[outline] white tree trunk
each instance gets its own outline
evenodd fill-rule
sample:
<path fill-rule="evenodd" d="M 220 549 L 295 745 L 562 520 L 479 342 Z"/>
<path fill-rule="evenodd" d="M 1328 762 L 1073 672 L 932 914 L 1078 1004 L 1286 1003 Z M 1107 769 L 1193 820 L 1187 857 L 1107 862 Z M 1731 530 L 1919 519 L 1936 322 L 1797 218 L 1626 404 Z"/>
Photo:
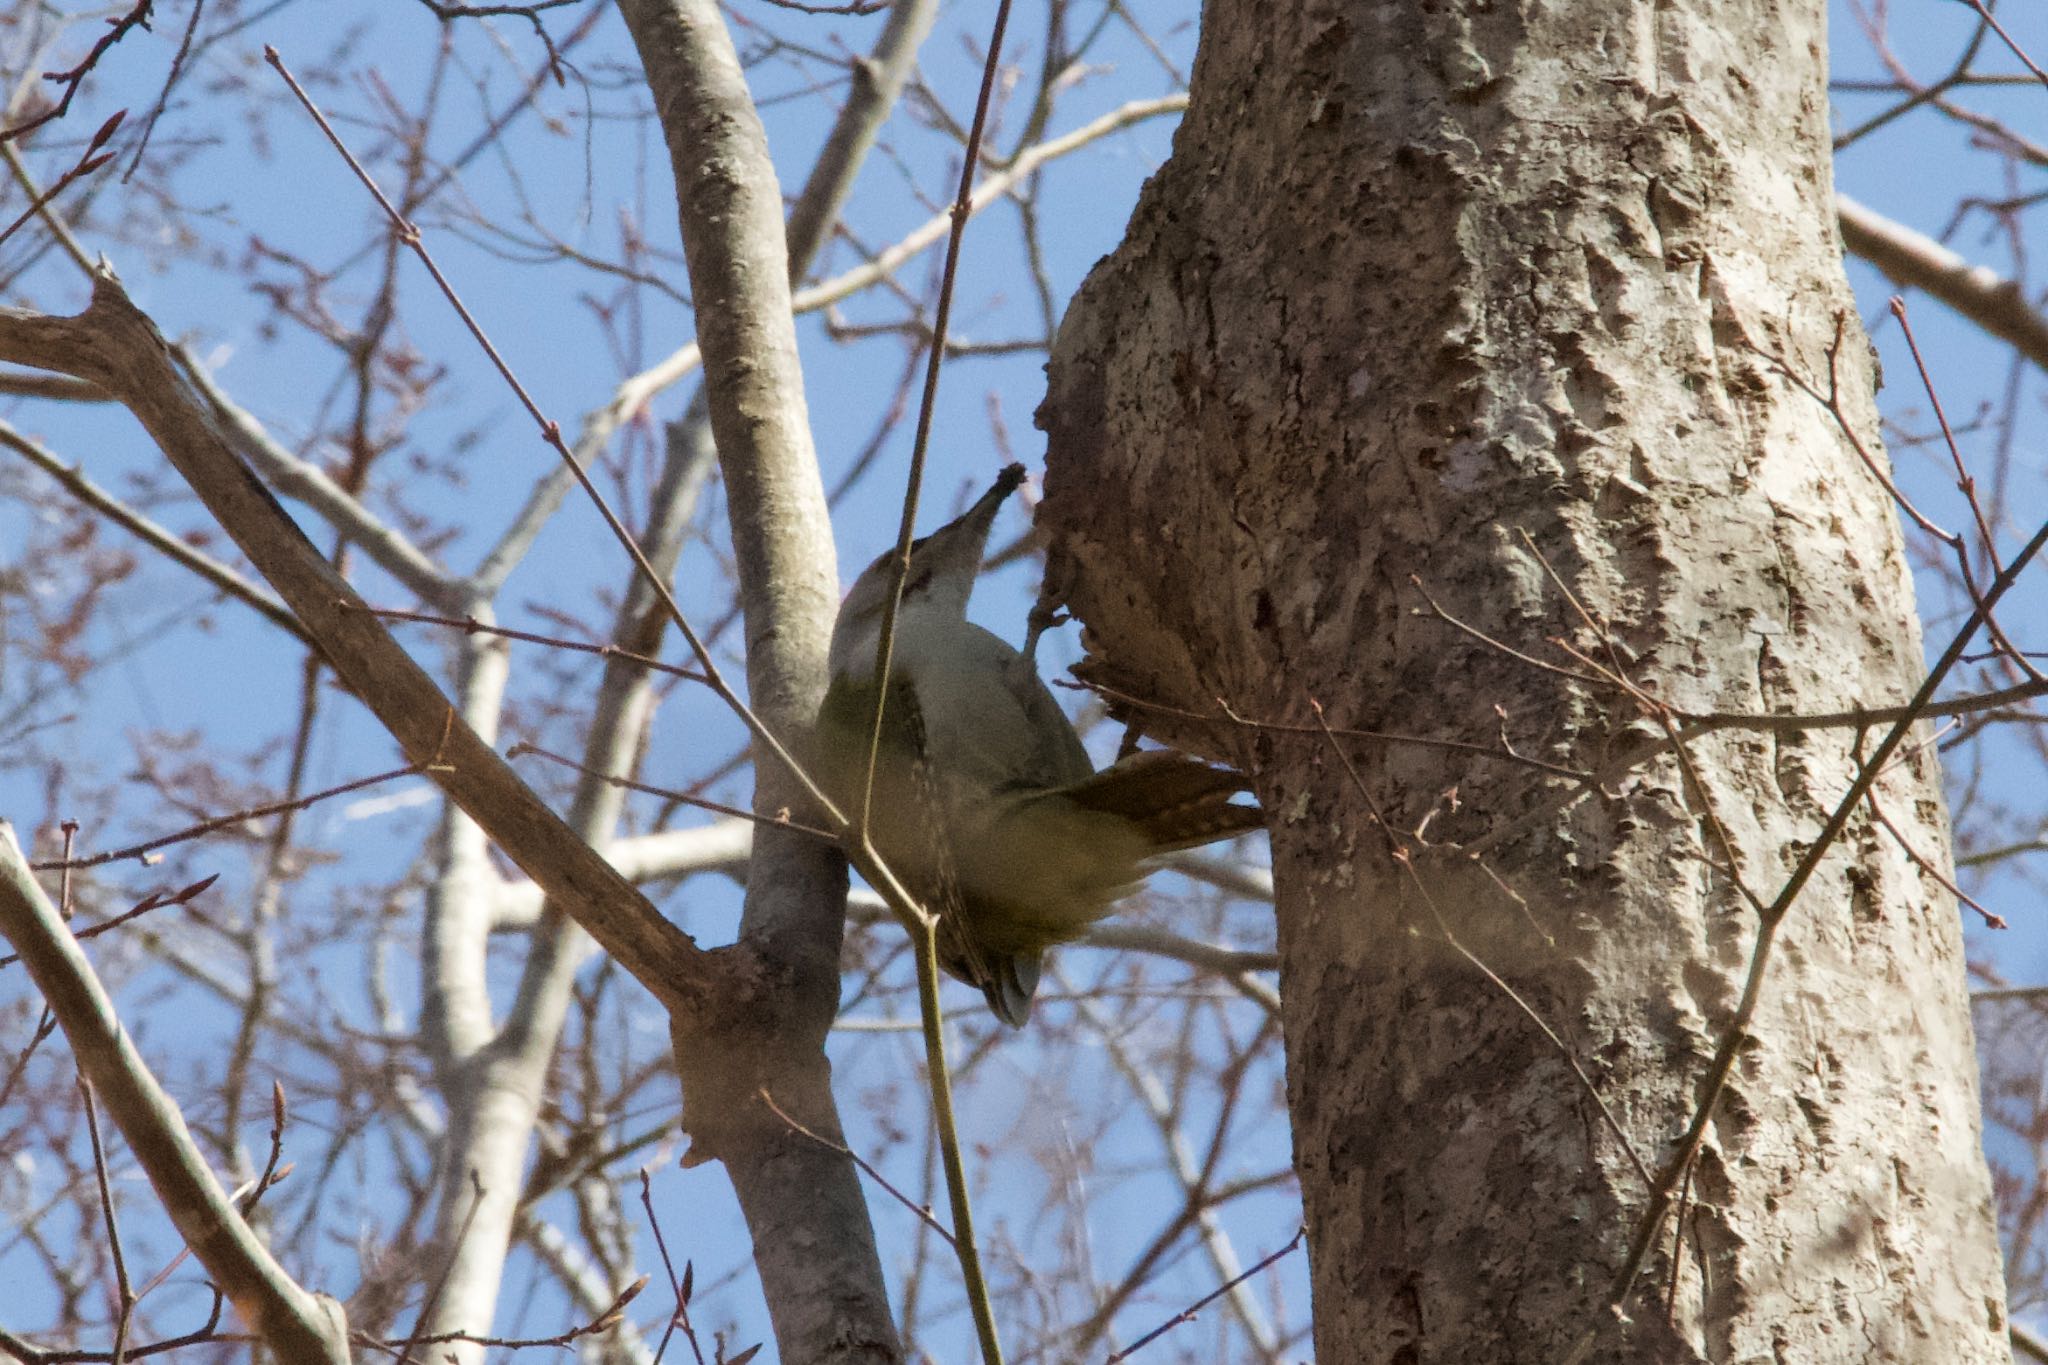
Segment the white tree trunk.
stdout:
<path fill-rule="evenodd" d="M 1602 666 L 1681 711 L 1808 714 L 1903 702 L 1924 675 L 1910 583 L 1889 493 L 1843 430 L 1877 452 L 1870 360 L 1838 262 L 1819 0 L 1472 6 L 1210 0 L 1188 116 L 1117 253 L 1095 271 L 1063 326 L 1045 412 L 1055 575 L 1092 633 L 1093 671 L 1151 731 L 1244 764 L 1273 817 L 1291 1103 L 1310 1234 L 1318 1357 L 1329 1362 L 1563 1360 L 1593 1337 L 1591 1360 L 2002 1361 L 2008 1352 L 1954 900 L 1863 804 L 1780 923 L 1753 1019 L 1678 1202 L 1625 1295 L 1616 1286 L 1674 1158 L 1745 988 L 1771 902 L 1855 776 L 1854 730 L 1732 728 L 1690 744 L 1691 779 L 1642 704 L 1586 679 Z M 1934 752 L 1917 736 L 1872 793 L 1913 852 L 1945 869 L 1948 838 Z M 1844 421 L 1786 379 L 1780 364 L 1826 394 L 1833 357 Z M 1311 701 L 1336 725 L 1404 739 L 1328 738 L 1316 728 Z M 1603 774 L 1594 794 L 1523 759 Z"/>

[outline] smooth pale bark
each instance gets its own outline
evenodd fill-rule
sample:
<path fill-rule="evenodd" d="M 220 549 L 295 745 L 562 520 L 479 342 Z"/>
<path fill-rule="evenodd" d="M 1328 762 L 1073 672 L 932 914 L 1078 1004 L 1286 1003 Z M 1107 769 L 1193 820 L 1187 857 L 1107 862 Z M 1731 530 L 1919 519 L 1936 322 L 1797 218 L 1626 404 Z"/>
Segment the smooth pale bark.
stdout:
<path fill-rule="evenodd" d="M 829 519 L 810 435 L 796 348 L 781 197 L 761 125 L 716 0 L 620 0 L 672 156 L 685 252 L 705 367 L 710 420 L 725 482 L 746 629 L 748 698 L 763 722 L 787 744 L 808 730 L 824 692 L 826 649 L 839 595 Z M 854 1166 L 844 1150 L 796 1132 L 760 1099 L 763 1091 L 813 1133 L 843 1142 L 823 1043 L 837 1009 L 847 874 L 839 853 L 806 835 L 765 825 L 754 839 L 737 956 L 742 986 L 725 1016 L 674 1031 L 692 1159 L 724 1162 L 746 1218 L 781 1357 L 792 1362 L 895 1362 L 900 1353 L 867 1209 Z M 755 809 L 768 815 L 805 805 L 797 783 L 769 759 L 756 766 Z"/>
<path fill-rule="evenodd" d="M 595 946 L 571 919 L 546 906 L 533 930 L 517 996 L 500 1033 L 436 1053 L 452 1116 L 435 1241 L 448 1257 L 428 1332 L 448 1332 L 491 1321 L 520 1196 L 520 1176 L 578 970 Z M 855 64 L 856 84 L 792 211 L 792 247 L 784 268 L 793 276 L 814 257 L 914 62 L 915 52 L 930 27 L 935 0 L 912 0 L 893 12 L 872 57 Z M 640 536 L 642 548 L 660 578 L 671 578 L 699 492 L 717 455 L 702 390 L 668 432 L 667 459 Z M 644 740 L 655 704 L 652 674 L 623 658 L 607 659 L 594 699 L 581 764 L 585 774 L 627 774 Z M 608 639 L 634 655 L 657 656 L 670 623 L 649 583 L 635 574 L 627 583 Z M 606 851 L 624 806 L 626 789 L 587 775 L 578 785 L 567 820 L 579 835 Z M 429 925 L 448 919 L 483 928 L 464 945 L 481 950 L 484 934 L 502 926 L 495 897 L 471 896 L 459 908 L 437 903 Z M 463 893 L 477 890 L 453 840 L 444 840 L 443 879 Z M 799 401 L 793 410 L 795 440 L 776 438 L 782 457 L 812 467 Z M 824 878 L 799 884 L 816 890 L 828 911 L 836 908 L 843 883 L 829 867 Z M 827 1306 L 819 1317 L 830 1331 L 838 1304 L 828 1277 L 819 1277 L 809 1298 Z M 712 344 L 707 360 L 730 389 L 736 348 Z M 850 1171 L 840 1182 L 840 1214 L 866 1221 Z M 833 563 L 829 539 L 798 537 L 792 549 Z M 805 985 L 828 1001 L 836 999 L 837 978 L 815 974 Z M 462 1342 L 445 1349 L 450 1359 L 483 1360 L 482 1347 Z M 861 1281 L 880 1314 L 886 1314 L 878 1273 Z M 814 1148 L 805 1159 L 846 1165 L 844 1157 Z M 751 465 L 764 463 L 754 442 L 737 447 Z M 760 259 L 773 263 L 775 242 L 762 239 Z M 470 972 L 481 989 L 481 951 L 476 951 Z M 792 367 L 769 369 L 770 380 L 794 377 Z M 805 847 L 803 867 L 816 867 L 817 850 Z M 835 917 L 825 937 L 836 947 L 839 929 Z M 798 648 L 816 643 L 800 630 L 794 637 Z M 772 204 L 772 178 L 757 199 Z M 778 1119 L 773 1139 L 792 1140 Z M 808 560 L 799 562 L 806 581 L 816 575 Z M 838 1237 L 856 1248 L 872 1238 Z M 688 839 L 703 830 L 674 831 Z M 463 645 L 474 658 L 478 641 Z M 776 669 L 788 666 L 769 652 Z"/>
<path fill-rule="evenodd" d="M 1272 816 L 1290 1099 L 1310 1236 L 1318 1359 L 1340 1362 L 1562 1360 L 1597 1329 L 1591 1360 L 2006 1360 L 1998 1250 L 1983 1159 L 1954 899 L 1863 808 L 1786 918 L 1751 1030 L 1691 1177 L 1677 1256 L 1669 1220 L 1619 1320 L 1608 1305 L 1648 1196 L 1643 1175 L 1571 1069 L 1575 1060 L 1649 1168 L 1669 1160 L 1742 991 L 1760 921 L 1735 880 L 1768 901 L 1853 777 L 1851 732 L 1717 733 L 1692 746 L 1695 786 L 1668 750 L 1618 772 L 1616 756 L 1662 736 L 1625 695 L 1542 671 L 1439 620 L 1422 594 L 1506 646 L 1566 664 L 1558 636 L 1679 708 L 1800 714 L 1904 700 L 1924 671 L 1907 567 L 1889 494 L 1826 408 L 1782 378 L 1779 360 L 1826 393 L 1833 351 L 1846 423 L 1875 450 L 1871 362 L 1839 265 L 1830 178 L 1820 0 L 1464 6 L 1209 0 L 1188 114 L 1119 251 L 1094 272 L 1064 324 L 1051 368 L 1047 501 L 1057 577 L 1092 636 L 1094 680 L 1151 704 L 1304 726 L 1263 729 L 1129 705 L 1154 731 L 1245 764 Z M 1931 747 L 1909 746 L 1876 786 L 1876 803 L 1920 855 L 1947 866 L 1947 823 Z M 1611 776 L 1591 798 L 1518 762 L 1432 746 L 1321 736 L 1310 699 L 1337 725 L 1488 747 Z M 1577 614 L 1544 561 L 1610 635 Z M 1551 1043 L 1505 984 L 1562 1038 Z"/>
<path fill-rule="evenodd" d="M 107 1111 L 180 1236 L 249 1331 L 284 1360 L 345 1365 L 350 1359 L 346 1313 L 335 1299 L 306 1291 L 279 1265 L 207 1163 L 177 1107 L 144 1062 L 63 916 L 34 879 L 10 825 L 0 820 L 0 937 L 9 942 L 62 1029 L 78 1064 L 80 1076 Z"/>

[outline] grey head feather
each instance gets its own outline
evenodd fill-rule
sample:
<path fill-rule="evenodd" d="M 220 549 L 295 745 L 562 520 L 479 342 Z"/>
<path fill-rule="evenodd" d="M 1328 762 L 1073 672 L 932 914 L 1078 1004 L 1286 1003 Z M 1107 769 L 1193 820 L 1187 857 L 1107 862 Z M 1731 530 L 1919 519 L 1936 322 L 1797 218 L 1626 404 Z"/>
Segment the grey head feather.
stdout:
<path fill-rule="evenodd" d="M 1003 470 L 993 485 L 963 515 L 913 543 L 903 585 L 901 613 L 917 603 L 935 615 L 962 621 L 995 517 L 1004 501 L 1024 480 L 1024 466 L 1014 463 Z M 896 561 L 893 551 L 880 555 L 858 576 L 839 609 L 830 649 L 830 668 L 834 677 L 864 669 L 872 674 L 882 623 L 895 580 Z"/>

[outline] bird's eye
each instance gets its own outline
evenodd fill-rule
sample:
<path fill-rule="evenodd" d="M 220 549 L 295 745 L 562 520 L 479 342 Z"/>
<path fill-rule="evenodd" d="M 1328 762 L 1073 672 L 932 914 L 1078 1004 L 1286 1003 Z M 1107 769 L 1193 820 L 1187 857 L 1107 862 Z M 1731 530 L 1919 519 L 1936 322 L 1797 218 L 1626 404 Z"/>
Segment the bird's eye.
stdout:
<path fill-rule="evenodd" d="M 882 569 L 894 556 L 893 549 L 884 552 L 876 557 L 869 566 L 867 572 L 872 573 Z M 932 537 L 928 535 L 914 540 L 910 548 L 910 553 L 913 559 Z"/>

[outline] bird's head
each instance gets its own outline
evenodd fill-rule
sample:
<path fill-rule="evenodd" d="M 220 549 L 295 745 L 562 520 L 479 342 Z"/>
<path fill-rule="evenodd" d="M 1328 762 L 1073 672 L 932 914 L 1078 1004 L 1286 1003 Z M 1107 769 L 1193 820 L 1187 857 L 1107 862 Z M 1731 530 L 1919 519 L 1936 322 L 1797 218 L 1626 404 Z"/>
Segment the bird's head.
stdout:
<path fill-rule="evenodd" d="M 1002 470 L 993 486 L 960 517 L 913 542 L 904 578 L 899 621 L 915 616 L 963 619 L 995 516 L 1004 500 L 1024 481 L 1024 466 L 1014 463 Z M 830 659 L 832 675 L 867 680 L 856 675 L 872 672 L 883 618 L 892 587 L 896 556 L 892 550 L 876 558 L 857 578 L 840 607 L 833 634 Z"/>

